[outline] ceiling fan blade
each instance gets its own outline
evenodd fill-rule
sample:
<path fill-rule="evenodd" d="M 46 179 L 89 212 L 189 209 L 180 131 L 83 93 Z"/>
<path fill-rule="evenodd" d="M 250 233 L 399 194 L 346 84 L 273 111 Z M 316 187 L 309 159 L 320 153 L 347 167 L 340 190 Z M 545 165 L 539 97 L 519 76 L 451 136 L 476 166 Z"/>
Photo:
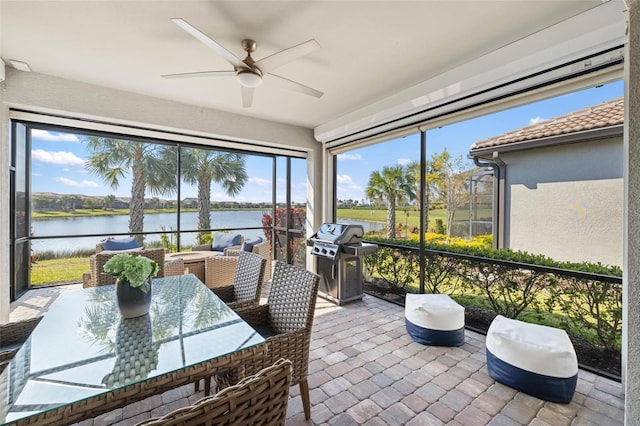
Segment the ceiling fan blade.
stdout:
<path fill-rule="evenodd" d="M 254 88 L 244 87 L 246 86 L 241 86 L 242 104 L 243 108 L 248 108 L 252 106 L 252 102 L 254 93 Z"/>
<path fill-rule="evenodd" d="M 324 93 L 312 88 L 291 80 L 285 78 L 271 73 L 266 77 L 275 82 L 281 86 L 287 89 L 295 91 L 318 98 L 322 97 Z"/>
<path fill-rule="evenodd" d="M 265 74 L 281 66 L 298 58 L 306 55 L 320 48 L 320 46 L 316 40 L 312 39 L 295 46 L 288 48 L 256 61 L 255 65 Z"/>
<path fill-rule="evenodd" d="M 161 77 L 169 79 L 182 78 L 205 77 L 230 76 L 235 76 L 235 71 L 229 70 L 231 71 L 209 71 L 195 72 L 181 73 L 173 74 L 161 75 Z"/>
<path fill-rule="evenodd" d="M 173 18 L 172 21 L 177 25 L 197 39 L 225 59 L 235 67 L 246 67 L 243 61 L 235 56 L 235 55 L 219 44 L 182 19 L 180 18 Z"/>

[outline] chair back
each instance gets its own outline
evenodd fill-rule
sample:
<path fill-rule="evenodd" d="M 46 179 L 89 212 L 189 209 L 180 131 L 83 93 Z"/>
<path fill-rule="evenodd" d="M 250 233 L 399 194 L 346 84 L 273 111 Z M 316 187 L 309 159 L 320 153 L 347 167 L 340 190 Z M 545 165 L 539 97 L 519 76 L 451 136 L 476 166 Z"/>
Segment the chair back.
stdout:
<path fill-rule="evenodd" d="M 266 259 L 260 255 L 250 252 L 241 252 L 239 256 L 233 282 L 234 294 L 234 301 L 239 302 L 243 302 L 255 300 L 257 304 L 259 300 L 262 286 L 266 263 Z"/>
<path fill-rule="evenodd" d="M 116 280 L 116 277 L 103 273 L 104 264 L 112 257 L 119 253 L 112 251 L 108 253 L 100 252 L 91 257 L 92 266 L 91 264 L 92 285 L 85 284 L 85 287 L 90 286 L 97 286 L 115 284 Z M 143 256 L 155 261 L 159 265 L 159 270 L 156 276 L 159 278 L 164 277 L 164 266 L 165 248 L 156 248 L 154 249 L 146 249 L 138 251 L 131 251 L 126 253 L 135 256 Z"/>
<path fill-rule="evenodd" d="M 252 249 L 252 252 L 262 256 L 267 260 L 264 274 L 263 279 L 263 283 L 267 281 L 271 278 L 271 265 L 272 263 L 271 246 L 268 240 L 264 240 L 259 243 L 254 245 Z M 224 255 L 227 256 L 237 256 L 243 251 L 239 248 L 235 247 L 225 248 Z"/>
<path fill-rule="evenodd" d="M 32 332 L 38 324 L 42 317 L 36 317 L 34 318 L 12 322 L 0 325 L 0 373 L 10 361 L 23 343 L 27 340 Z"/>
<path fill-rule="evenodd" d="M 319 275 L 297 266 L 280 261 L 275 261 L 274 266 L 268 304 L 270 325 L 276 333 L 286 333 L 304 329 L 310 332 L 314 314 L 319 283 Z"/>
<path fill-rule="evenodd" d="M 237 267 L 238 256 L 225 256 L 227 255 L 219 256 L 214 255 L 205 258 L 205 284 L 207 287 L 212 288 L 231 285 L 233 281 Z"/>
<path fill-rule="evenodd" d="M 205 425 L 284 425 L 285 421 L 291 383 L 292 366 L 289 360 L 280 359 L 275 364 L 262 370 L 255 375 L 247 377 L 236 385 L 226 388 L 214 396 L 206 397 L 197 401 L 194 405 L 178 409 L 160 418 L 153 418 L 140 422 L 137 426 Z"/>
<path fill-rule="evenodd" d="M 269 241 L 265 240 L 253 246 L 253 253 L 259 254 L 266 259 L 265 271 L 264 273 L 263 282 L 268 281 L 271 277 L 271 263 L 272 265 L 271 246 Z"/>
<path fill-rule="evenodd" d="M 164 266 L 164 276 L 166 277 L 170 276 L 185 275 L 185 268 L 184 259 L 180 258 L 176 258 L 165 261 Z"/>

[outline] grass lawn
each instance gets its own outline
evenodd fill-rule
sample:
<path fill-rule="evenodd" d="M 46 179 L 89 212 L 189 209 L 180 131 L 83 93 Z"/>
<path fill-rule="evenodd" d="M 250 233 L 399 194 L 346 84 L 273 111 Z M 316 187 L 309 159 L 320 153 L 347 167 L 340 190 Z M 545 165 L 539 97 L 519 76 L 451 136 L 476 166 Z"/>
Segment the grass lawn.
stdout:
<path fill-rule="evenodd" d="M 341 218 L 364 221 L 380 222 L 386 224 L 387 220 L 387 209 L 358 209 L 337 209 L 337 219 Z M 408 225 L 410 227 L 419 227 L 419 212 L 411 208 L 405 210 L 403 207 L 396 209 L 396 224 Z M 446 209 L 429 210 L 429 221 L 428 230 L 435 228 L 435 220 L 438 219 L 446 220 Z"/>
<path fill-rule="evenodd" d="M 35 286 L 45 284 L 49 285 L 55 283 L 75 281 L 81 281 L 83 273 L 89 271 L 89 259 L 86 257 L 71 257 L 73 258 L 55 259 L 38 261 L 32 265 L 31 272 L 31 285 Z"/>

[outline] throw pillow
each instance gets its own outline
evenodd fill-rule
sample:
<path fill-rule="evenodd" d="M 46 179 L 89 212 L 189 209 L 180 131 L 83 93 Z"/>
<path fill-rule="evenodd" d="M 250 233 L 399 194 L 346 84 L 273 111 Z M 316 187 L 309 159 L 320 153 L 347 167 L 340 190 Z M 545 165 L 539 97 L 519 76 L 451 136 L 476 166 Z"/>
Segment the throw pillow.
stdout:
<path fill-rule="evenodd" d="M 241 246 L 243 238 L 241 234 L 236 234 L 220 232 L 214 232 L 214 238 L 212 244 L 212 251 L 224 251 L 225 248 L 233 246 Z"/>
<path fill-rule="evenodd" d="M 131 238 L 117 239 L 113 239 L 107 240 L 102 243 L 104 250 L 115 250 L 113 251 L 124 250 L 135 249 L 140 247 L 137 240 L 132 237 Z"/>
<path fill-rule="evenodd" d="M 243 251 L 252 252 L 255 245 L 259 244 L 263 241 L 261 237 L 257 237 L 256 239 L 250 241 L 246 241 L 242 243 L 241 250 Z"/>
<path fill-rule="evenodd" d="M 132 252 L 136 252 L 143 251 L 145 247 L 138 247 L 134 248 L 121 250 L 103 250 L 99 253 L 101 254 L 115 254 Z"/>

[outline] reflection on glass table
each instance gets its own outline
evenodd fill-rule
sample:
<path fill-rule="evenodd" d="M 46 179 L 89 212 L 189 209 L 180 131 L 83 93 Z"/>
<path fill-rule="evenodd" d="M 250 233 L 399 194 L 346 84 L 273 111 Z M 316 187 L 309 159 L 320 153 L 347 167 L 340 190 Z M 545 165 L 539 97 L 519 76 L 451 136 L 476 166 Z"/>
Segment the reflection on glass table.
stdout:
<path fill-rule="evenodd" d="M 123 405 L 132 401 L 137 392 L 142 396 L 157 393 L 185 383 L 207 370 L 201 367 L 208 362 L 209 371 L 216 359 L 229 359 L 263 343 L 264 339 L 230 309 L 193 275 L 183 275 L 152 280 L 152 305 L 148 315 L 132 319 L 121 319 L 115 300 L 115 286 L 104 286 L 63 292 L 19 351 L 0 377 L 0 424 L 49 411 L 61 412 L 59 408 L 66 405 L 72 414 L 80 411 L 78 401 L 87 400 L 86 407 L 90 410 L 98 410 L 74 419 L 92 416 L 100 410 L 107 411 L 121 399 Z M 102 401 L 115 401 L 107 408 Z"/>

